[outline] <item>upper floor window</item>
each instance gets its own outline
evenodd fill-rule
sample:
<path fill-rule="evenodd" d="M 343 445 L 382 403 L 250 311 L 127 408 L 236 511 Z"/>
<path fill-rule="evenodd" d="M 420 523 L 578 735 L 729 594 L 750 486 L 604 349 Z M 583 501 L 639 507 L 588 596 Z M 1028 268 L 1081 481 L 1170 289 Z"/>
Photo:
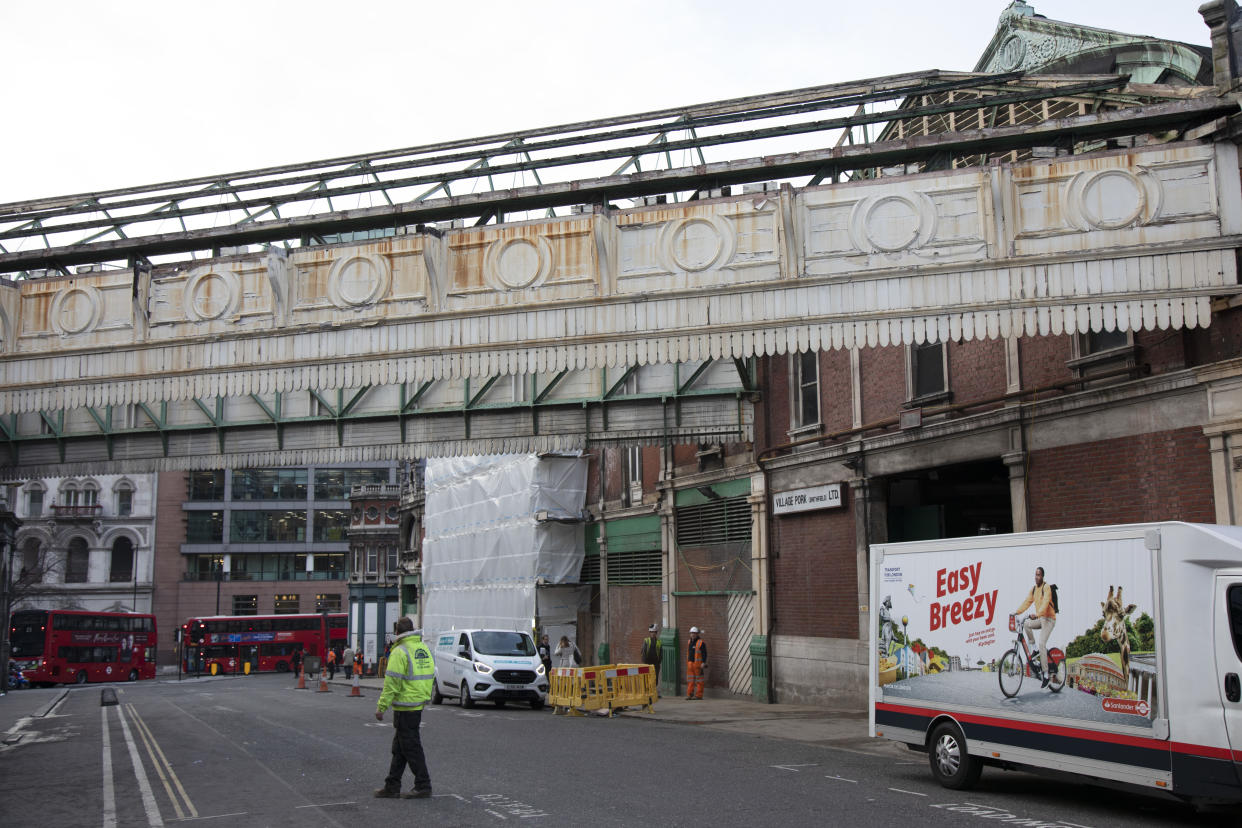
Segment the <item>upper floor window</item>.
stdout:
<path fill-rule="evenodd" d="M 21 567 L 18 577 L 20 581 L 25 584 L 42 582 L 44 573 L 42 548 L 38 538 L 28 538 L 22 546 Z"/>
<path fill-rule="evenodd" d="M 307 496 L 307 469 L 250 469 L 234 471 L 232 477 L 232 500 L 305 500 Z"/>
<path fill-rule="evenodd" d="M 817 352 L 811 351 L 792 355 L 793 365 L 793 420 L 792 425 L 794 430 L 813 427 L 820 423 L 820 404 L 819 397 L 818 358 Z"/>
<path fill-rule="evenodd" d="M 134 549 L 132 541 L 126 537 L 120 537 L 114 542 L 111 555 L 109 579 L 112 582 L 121 582 L 133 580 L 134 564 Z"/>
<path fill-rule="evenodd" d="M 274 608 L 275 614 L 297 614 L 299 611 L 300 602 L 298 594 L 277 594 L 274 600 Z"/>
<path fill-rule="evenodd" d="M 188 484 L 188 499 L 192 501 L 206 500 L 211 501 L 220 501 L 224 500 L 225 484 L 225 474 L 223 470 L 209 470 L 207 471 L 193 471 L 189 473 Z"/>
<path fill-rule="evenodd" d="M 119 516 L 129 516 L 133 514 L 133 498 L 134 490 L 132 485 L 128 480 L 123 480 L 118 482 L 114 489 L 116 501 L 116 514 Z"/>
<path fill-rule="evenodd" d="M 64 583 L 87 583 L 89 572 L 89 549 L 87 543 L 83 538 L 75 537 L 68 543 Z"/>
<path fill-rule="evenodd" d="M 937 342 L 910 346 L 908 350 L 908 388 L 909 398 L 913 401 L 928 401 L 948 394 L 947 362 L 944 343 Z"/>
<path fill-rule="evenodd" d="M 386 572 L 390 574 L 398 572 L 398 552 L 396 544 L 386 544 Z"/>
<path fill-rule="evenodd" d="M 43 513 L 44 495 L 44 489 L 36 484 L 29 489 L 27 493 L 27 516 L 31 518 L 41 517 Z"/>
<path fill-rule="evenodd" d="M 90 483 L 86 483 L 81 490 L 81 504 L 85 506 L 94 506 L 98 504 L 99 500 L 99 490 L 96 484 Z"/>
<path fill-rule="evenodd" d="M 1091 331 L 1073 336 L 1071 340 L 1071 358 L 1067 364 L 1073 373 L 1079 377 L 1110 373 L 1119 369 L 1133 368 L 1137 364 L 1136 349 L 1132 333 L 1126 331 L 1114 330 L 1112 331 Z M 1127 375 L 1116 376 L 1116 381 L 1125 381 Z"/>

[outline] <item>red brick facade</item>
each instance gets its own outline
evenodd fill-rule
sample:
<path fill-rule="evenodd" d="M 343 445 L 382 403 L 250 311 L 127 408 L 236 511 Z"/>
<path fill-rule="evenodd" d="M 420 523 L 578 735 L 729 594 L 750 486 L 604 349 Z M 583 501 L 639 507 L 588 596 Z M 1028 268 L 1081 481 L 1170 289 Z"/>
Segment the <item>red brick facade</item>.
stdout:
<path fill-rule="evenodd" d="M 1080 443 L 1030 453 L 1027 483 L 1031 530 L 1163 520 L 1179 520 L 1210 523 L 1216 520 L 1207 440 L 1199 426 L 1088 443 Z"/>
<path fill-rule="evenodd" d="M 773 633 L 784 635 L 854 638 L 858 635 L 856 541 L 855 516 L 852 504 L 847 503 L 846 508 L 772 517 L 771 540 L 774 619 Z"/>

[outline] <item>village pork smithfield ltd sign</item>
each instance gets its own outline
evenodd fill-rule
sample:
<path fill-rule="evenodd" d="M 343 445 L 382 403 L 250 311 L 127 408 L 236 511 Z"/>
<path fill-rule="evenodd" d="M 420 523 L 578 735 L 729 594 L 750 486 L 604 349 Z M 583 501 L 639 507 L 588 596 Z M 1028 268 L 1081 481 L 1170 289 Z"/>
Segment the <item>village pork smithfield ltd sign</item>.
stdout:
<path fill-rule="evenodd" d="M 842 494 L 843 484 L 836 483 L 774 494 L 774 515 L 786 514 L 813 510 L 839 507 L 843 505 Z"/>

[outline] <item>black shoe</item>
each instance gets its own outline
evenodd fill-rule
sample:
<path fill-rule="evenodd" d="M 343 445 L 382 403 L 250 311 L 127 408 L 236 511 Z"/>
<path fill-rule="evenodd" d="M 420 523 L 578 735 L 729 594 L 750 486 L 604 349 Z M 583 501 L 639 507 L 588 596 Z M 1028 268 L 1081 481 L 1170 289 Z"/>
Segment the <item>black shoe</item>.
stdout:
<path fill-rule="evenodd" d="M 1041 687 L 1046 688 L 1050 682 L 1050 677 L 1046 676 L 1042 678 Z"/>
<path fill-rule="evenodd" d="M 393 790 L 386 787 L 375 790 L 373 796 L 376 798 L 399 798 L 401 795 L 399 790 Z"/>
<path fill-rule="evenodd" d="M 402 795 L 402 798 L 407 799 L 413 799 L 430 798 L 432 795 L 432 790 L 429 788 L 424 790 L 417 790 Z"/>

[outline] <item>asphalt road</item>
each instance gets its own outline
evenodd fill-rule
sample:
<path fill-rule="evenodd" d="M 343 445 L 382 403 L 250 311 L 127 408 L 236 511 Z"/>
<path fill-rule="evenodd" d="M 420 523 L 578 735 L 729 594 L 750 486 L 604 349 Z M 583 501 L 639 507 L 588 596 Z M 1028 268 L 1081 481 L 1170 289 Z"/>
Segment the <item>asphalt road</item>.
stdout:
<path fill-rule="evenodd" d="M 1099 828 L 1205 824 L 1204 818 L 1181 804 L 1026 774 L 987 770 L 978 789 L 967 793 L 948 792 L 932 782 L 923 755 L 900 752 L 887 743 L 851 749 L 638 717 L 572 718 L 518 706 L 464 710 L 452 703 L 426 709 L 423 730 L 435 795 L 429 800 L 377 800 L 371 796 L 388 769 L 391 714 L 382 725 L 374 719 L 375 692 L 357 700 L 337 685 L 330 694 L 296 689 L 286 676 L 257 676 L 19 691 L 0 699 L 0 826 L 148 826 L 183 823 L 216 826 L 375 826 L 409 822 L 441 826 L 799 825 L 811 820 L 826 825 L 1037 825 Z M 101 687 L 116 689 L 119 705 L 101 707 Z"/>

